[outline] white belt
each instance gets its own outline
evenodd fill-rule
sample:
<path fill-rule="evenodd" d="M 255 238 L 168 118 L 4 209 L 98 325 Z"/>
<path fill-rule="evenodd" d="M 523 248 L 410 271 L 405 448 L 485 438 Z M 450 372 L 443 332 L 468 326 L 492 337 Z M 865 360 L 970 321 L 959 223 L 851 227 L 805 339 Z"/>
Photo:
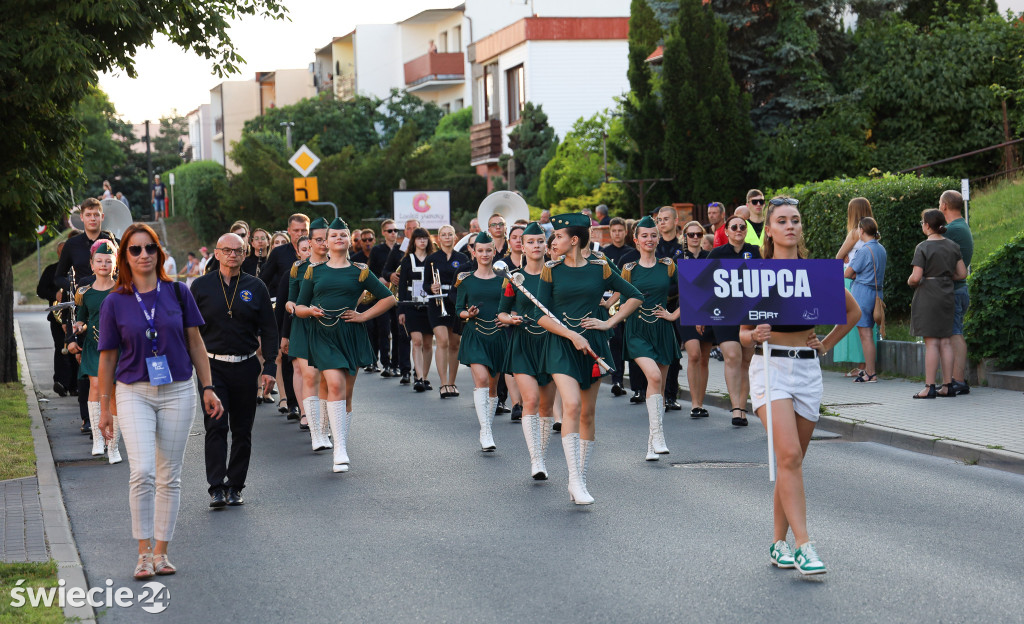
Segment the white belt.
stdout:
<path fill-rule="evenodd" d="M 255 356 L 257 352 L 257 350 L 248 355 L 223 355 L 208 353 L 209 358 L 220 361 L 232 363 L 237 363 L 245 361 Z"/>

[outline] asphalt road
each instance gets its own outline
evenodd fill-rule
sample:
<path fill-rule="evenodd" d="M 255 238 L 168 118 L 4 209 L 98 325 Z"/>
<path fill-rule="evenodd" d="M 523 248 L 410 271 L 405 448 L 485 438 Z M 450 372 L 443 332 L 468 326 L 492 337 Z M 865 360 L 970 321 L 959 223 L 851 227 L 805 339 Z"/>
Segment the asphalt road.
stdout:
<path fill-rule="evenodd" d="M 709 419 L 692 422 L 684 412 L 669 413 L 665 425 L 671 454 L 657 463 L 645 462 L 646 418 L 643 408 L 601 392 L 597 445 L 587 482 L 597 504 L 579 508 L 567 500 L 565 463 L 557 438 L 549 448 L 550 481 L 533 482 L 521 427 L 499 417 L 495 430 L 497 453 L 480 454 L 468 370 L 460 373 L 461 398 L 444 400 L 374 376 L 359 376 L 350 447 L 352 471 L 333 475 L 329 453 L 312 454 L 307 437 L 269 405 L 258 408 L 246 506 L 211 512 L 207 504 L 200 417 L 187 450 L 181 510 L 170 554 L 180 573 L 161 579 L 170 590 L 169 606 L 160 616 L 118 607 L 102 612 L 100 622 L 193 622 L 227 616 L 237 621 L 374 622 L 776 622 L 1019 622 L 1024 612 L 1024 477 L 872 444 L 827 440 L 813 441 L 805 465 L 810 531 L 830 572 L 817 578 L 770 567 L 767 555 L 771 537 L 771 490 L 766 467 L 765 436 L 761 428 L 733 429 L 725 412 L 713 410 Z M 128 464 L 110 466 L 89 459 L 89 439 L 77 433 L 77 413 L 71 399 L 51 395 L 46 326 L 23 313 L 19 317 L 36 383 L 52 401 L 43 404 L 66 503 L 90 585 L 140 586 L 129 578 L 135 562 L 127 499 Z"/>

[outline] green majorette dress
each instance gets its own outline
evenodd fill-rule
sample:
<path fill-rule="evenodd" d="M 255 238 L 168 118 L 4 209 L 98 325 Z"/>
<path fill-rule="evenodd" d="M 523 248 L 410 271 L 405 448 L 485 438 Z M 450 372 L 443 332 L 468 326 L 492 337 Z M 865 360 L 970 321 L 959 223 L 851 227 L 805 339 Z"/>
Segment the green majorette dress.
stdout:
<path fill-rule="evenodd" d="M 293 316 L 290 321 L 290 327 L 288 353 L 291 357 L 300 358 L 308 360 L 309 356 L 308 346 L 311 327 L 315 320 L 311 319 L 303 319 L 297 316 Z M 306 277 L 307 268 L 311 262 L 307 259 L 294 263 L 289 275 L 288 301 L 297 302 L 302 284 Z"/>
<path fill-rule="evenodd" d="M 623 266 L 622 278 L 638 289 L 643 295 L 644 301 L 634 314 L 626 319 L 623 335 L 623 356 L 626 361 L 641 357 L 651 358 L 659 365 L 668 365 L 682 356 L 672 322 L 658 317 L 653 313 L 658 304 L 667 310 L 669 295 L 678 291 L 675 262 L 670 258 L 661 258 L 656 261 L 653 267 L 643 267 L 637 262 L 630 262 Z"/>
<path fill-rule="evenodd" d="M 583 320 L 589 317 L 603 320 L 601 302 L 604 291 L 620 292 L 623 301 L 633 298 L 644 299 L 639 290 L 613 271 L 608 261 L 594 258 L 578 268 L 564 265 L 564 258 L 547 262 L 540 276 L 537 299 L 570 329 L 579 333 L 586 339 L 595 353 L 609 363 L 613 361 L 608 341 L 608 332 L 596 330 L 585 329 L 580 326 Z M 576 350 L 571 341 L 552 334 L 547 339 L 544 368 L 548 374 L 560 373 L 573 377 L 584 391 L 604 374 L 588 354 Z"/>
<path fill-rule="evenodd" d="M 471 272 L 459 273 L 455 286 L 457 290 L 456 308 L 457 314 L 474 305 L 479 308 L 478 316 L 467 320 L 462 336 L 458 356 L 460 363 L 465 365 L 478 364 L 486 366 L 492 377 L 502 373 L 508 341 L 504 326 L 496 320 L 501 299 L 503 295 L 502 284 L 503 280 L 497 277 L 485 280 L 477 277 Z"/>
<path fill-rule="evenodd" d="M 541 327 L 537 323 L 542 314 L 532 301 L 506 279 L 503 285 L 503 292 L 499 312 L 509 313 L 514 309 L 524 320 L 519 326 L 513 326 L 502 369 L 507 373 L 516 374 L 524 374 L 534 377 L 540 386 L 548 385 L 552 378 L 544 369 L 544 357 L 548 332 Z M 531 275 L 520 268 L 513 272 L 522 274 L 524 278 L 523 285 L 528 291 L 536 296 L 541 275 Z"/>
<path fill-rule="evenodd" d="M 325 263 L 307 267 L 296 304 L 306 306 L 317 306 L 324 310 L 326 316 L 319 318 L 310 317 L 309 343 L 307 348 L 309 364 L 320 370 L 346 370 L 354 376 L 361 367 L 368 366 L 374 362 L 374 353 L 364 324 L 347 322 L 339 317 L 346 311 L 355 309 L 364 290 L 369 291 L 380 299 L 393 296 L 390 292 L 369 269 L 365 264 L 355 263 L 343 268 L 332 268 Z"/>
<path fill-rule="evenodd" d="M 97 348 L 98 342 L 100 319 L 100 309 L 104 300 L 112 290 L 97 290 L 89 286 L 81 286 L 75 294 L 76 312 L 76 321 L 83 322 L 87 325 L 81 341 L 82 351 L 79 367 L 79 377 L 98 377 L 99 352 Z"/>

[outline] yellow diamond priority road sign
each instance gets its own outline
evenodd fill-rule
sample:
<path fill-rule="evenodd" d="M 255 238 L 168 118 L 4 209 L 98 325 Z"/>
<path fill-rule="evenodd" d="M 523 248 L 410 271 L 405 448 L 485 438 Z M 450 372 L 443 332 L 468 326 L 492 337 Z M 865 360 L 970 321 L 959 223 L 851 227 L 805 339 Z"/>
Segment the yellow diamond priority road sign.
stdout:
<path fill-rule="evenodd" d="M 317 166 L 321 159 L 315 155 L 304 143 L 287 162 L 304 177 L 308 176 Z"/>

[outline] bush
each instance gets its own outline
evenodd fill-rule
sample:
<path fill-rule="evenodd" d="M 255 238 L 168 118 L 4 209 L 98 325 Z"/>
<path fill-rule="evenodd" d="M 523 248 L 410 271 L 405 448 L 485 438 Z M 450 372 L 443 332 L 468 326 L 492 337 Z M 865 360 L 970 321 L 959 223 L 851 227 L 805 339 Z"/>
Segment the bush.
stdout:
<path fill-rule="evenodd" d="M 1024 316 L 1020 312 L 1020 303 L 1024 298 L 1024 276 L 1019 268 L 1024 265 L 1024 231 L 992 254 L 974 270 L 968 281 L 971 302 L 966 316 L 964 329 L 969 351 L 973 359 L 996 358 L 999 366 L 1005 369 L 1018 369 L 1024 366 Z"/>
<path fill-rule="evenodd" d="M 959 182 L 951 178 L 929 178 L 912 175 L 887 175 L 877 178 L 837 179 L 780 189 L 768 195 L 787 194 L 799 199 L 804 225 L 804 234 L 811 258 L 834 258 L 846 235 L 847 204 L 853 197 L 866 197 L 871 203 L 874 216 L 879 225 L 881 241 L 887 252 L 887 268 L 882 287 L 888 313 L 896 317 L 906 316 L 909 312 L 913 291 L 906 283 L 916 245 L 924 239 L 920 226 L 920 214 L 924 209 L 937 207 L 939 197 L 944 190 L 959 189 Z"/>
<path fill-rule="evenodd" d="M 227 192 L 228 185 L 224 167 L 212 161 L 198 161 L 177 167 L 173 171 L 176 177 L 176 204 L 201 240 L 214 240 L 225 231 L 229 223 L 223 218 L 222 203 Z"/>

